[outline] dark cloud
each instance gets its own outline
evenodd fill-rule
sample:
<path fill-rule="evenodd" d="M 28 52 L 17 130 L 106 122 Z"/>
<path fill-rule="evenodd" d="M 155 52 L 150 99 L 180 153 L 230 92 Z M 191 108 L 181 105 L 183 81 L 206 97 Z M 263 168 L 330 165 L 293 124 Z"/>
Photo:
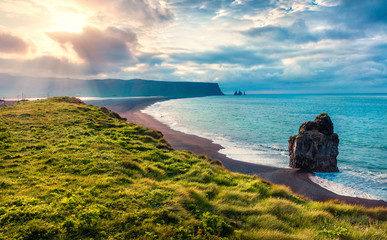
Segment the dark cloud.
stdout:
<path fill-rule="evenodd" d="M 349 39 L 353 39 L 361 37 L 364 37 L 365 35 L 363 31 L 354 30 L 350 30 L 341 28 L 335 28 L 327 30 L 321 32 L 317 34 L 317 36 L 320 40 L 323 39 L 331 39 L 336 40 L 334 39 L 340 40 Z"/>
<path fill-rule="evenodd" d="M 378 0 L 366 1 L 356 0 L 358 1 L 350 0 L 342 0 L 340 5 L 338 7 L 336 13 L 338 14 L 337 17 L 341 18 L 345 21 L 346 20 L 348 24 L 370 24 L 383 23 L 383 24 L 387 23 L 387 5 L 385 0 Z"/>
<path fill-rule="evenodd" d="M 146 63 L 150 65 L 150 66 L 159 65 L 164 62 L 164 59 L 158 56 L 158 54 L 150 53 L 143 53 L 137 57 L 137 60 L 141 63 Z"/>
<path fill-rule="evenodd" d="M 307 11 L 298 13 L 298 17 L 304 18 L 308 23 L 313 21 L 340 31 L 345 34 L 344 38 L 349 39 L 368 37 L 371 37 L 376 34 L 386 33 L 387 29 L 387 3 L 383 0 L 362 1 L 360 0 L 344 0 L 336 2 L 339 5 L 328 7 L 324 7 L 320 6 L 313 11 Z"/>
<path fill-rule="evenodd" d="M 137 38 L 135 33 L 128 29 L 124 30 L 116 28 L 110 27 L 102 31 L 95 28 L 88 27 L 84 28 L 82 33 L 55 32 L 51 33 L 46 33 L 49 37 L 59 43 L 65 49 L 67 48 L 67 44 L 70 44 L 72 48 L 78 55 L 81 58 L 89 65 L 91 70 L 97 73 L 105 71 L 116 71 L 121 67 L 126 65 L 126 66 L 135 61 L 135 57 L 133 51 L 137 44 Z"/>
<path fill-rule="evenodd" d="M 27 53 L 29 48 L 29 44 L 23 39 L 17 36 L 11 34 L 7 32 L 3 31 L 0 30 L 0 52 L 4 53 L 13 54 L 18 54 L 22 55 Z"/>
<path fill-rule="evenodd" d="M 258 54 L 255 50 L 246 49 L 242 47 L 221 47 L 215 51 L 210 51 L 195 53 L 182 53 L 172 54 L 171 58 L 179 62 L 194 62 L 200 64 L 233 64 L 250 67 L 251 66 L 256 66 L 264 64 L 270 64 L 274 61 L 268 57 Z"/>
<path fill-rule="evenodd" d="M 350 30 L 342 28 L 336 27 L 328 29 L 316 31 L 312 32 L 306 24 L 304 20 L 298 19 L 291 25 L 287 27 L 285 26 L 275 26 L 271 25 L 263 27 L 253 28 L 241 33 L 244 35 L 251 37 L 259 38 L 267 40 L 284 41 L 289 41 L 300 44 L 310 42 L 315 42 L 326 39 L 338 40 L 351 39 L 365 36 L 364 35 L 364 32 L 356 30 Z"/>
<path fill-rule="evenodd" d="M 267 40 L 284 41 L 291 41 L 297 43 L 315 42 L 320 38 L 310 33 L 308 28 L 303 20 L 301 19 L 295 21 L 290 27 L 275 26 L 271 26 L 273 25 L 257 28 L 253 28 L 249 30 L 241 33 L 245 35 L 252 37 L 257 37 L 262 38 Z"/>
<path fill-rule="evenodd" d="M 241 33 L 253 37 L 268 37 L 271 39 L 279 40 L 283 40 L 288 39 L 290 34 L 288 30 L 286 28 L 282 27 L 275 26 L 269 25 L 269 26 L 253 28 L 247 31 Z"/>

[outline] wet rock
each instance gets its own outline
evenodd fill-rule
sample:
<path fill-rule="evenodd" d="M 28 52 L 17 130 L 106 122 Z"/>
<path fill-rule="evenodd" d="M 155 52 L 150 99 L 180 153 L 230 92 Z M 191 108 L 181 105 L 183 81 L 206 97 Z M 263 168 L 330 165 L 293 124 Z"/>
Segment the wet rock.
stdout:
<path fill-rule="evenodd" d="M 309 121 L 302 124 L 297 135 L 290 137 L 288 146 L 290 159 L 289 166 L 293 168 L 300 168 L 316 172 L 338 172 L 337 164 L 337 160 L 339 139 L 337 134 L 333 130 L 333 124 L 328 114 L 324 113 L 318 115 L 314 121 Z"/>

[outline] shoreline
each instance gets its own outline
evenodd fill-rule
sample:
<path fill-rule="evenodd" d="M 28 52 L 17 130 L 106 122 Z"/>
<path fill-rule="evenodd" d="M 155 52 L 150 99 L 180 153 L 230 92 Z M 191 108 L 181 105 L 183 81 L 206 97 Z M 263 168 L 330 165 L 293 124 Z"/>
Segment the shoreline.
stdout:
<path fill-rule="evenodd" d="M 314 201 L 321 201 L 338 200 L 348 204 L 359 205 L 367 207 L 387 207 L 387 202 L 383 200 L 370 199 L 340 195 L 333 192 L 314 182 L 311 178 L 315 176 L 313 173 L 297 169 L 275 167 L 241 161 L 230 158 L 218 151 L 224 148 L 220 145 L 215 143 L 211 140 L 194 135 L 174 130 L 167 125 L 157 120 L 153 117 L 140 111 L 157 102 L 169 100 L 174 98 L 163 98 L 165 97 L 154 98 L 142 97 L 144 98 L 126 99 L 85 100 L 86 103 L 102 107 L 106 107 L 113 111 L 118 113 L 128 121 L 162 132 L 165 138 L 175 150 L 185 150 L 190 151 L 196 154 L 204 154 L 211 158 L 220 160 L 225 168 L 232 172 L 255 175 L 271 182 L 289 187 L 293 192 Z M 0 107 L 13 105 L 18 101 L 0 101 Z"/>
<path fill-rule="evenodd" d="M 171 98 L 140 98 L 136 99 L 114 100 L 95 100 L 85 101 L 86 103 L 108 108 L 113 111 L 118 113 L 128 121 L 153 129 L 163 132 L 164 137 L 171 145 L 175 150 L 185 150 L 190 151 L 196 154 L 204 154 L 211 158 L 220 160 L 225 168 L 232 172 L 245 173 L 243 174 L 255 175 L 271 182 L 289 187 L 293 192 L 315 201 L 321 201 L 338 200 L 350 204 L 361 205 L 367 207 L 379 207 L 377 206 L 387 207 L 387 202 L 382 200 L 377 200 L 346 196 L 339 195 L 328 190 L 317 184 L 309 178 L 315 174 L 298 169 L 283 168 L 267 166 L 258 164 L 250 163 L 232 159 L 218 151 L 224 148 L 221 145 L 214 143 L 210 140 L 194 135 L 188 134 L 171 129 L 169 126 L 159 121 L 147 114 L 141 112 L 141 110 L 157 102 L 169 100 Z"/>

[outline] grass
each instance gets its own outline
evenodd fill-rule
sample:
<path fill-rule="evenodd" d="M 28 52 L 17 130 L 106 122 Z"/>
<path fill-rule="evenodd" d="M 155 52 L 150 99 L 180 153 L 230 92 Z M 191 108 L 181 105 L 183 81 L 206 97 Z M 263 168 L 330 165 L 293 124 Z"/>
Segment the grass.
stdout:
<path fill-rule="evenodd" d="M 383 208 L 368 209 L 360 206 L 352 206 L 334 202 L 312 202 L 294 194 L 286 187 L 272 184 L 257 177 L 228 172 L 216 161 L 184 151 L 174 151 L 162 137 L 161 133 L 124 121 L 120 116 L 105 109 L 83 104 L 73 98 L 62 97 L 30 102 L 20 102 L 14 106 L 0 108 L 0 239 L 387 239 L 387 210 Z"/>

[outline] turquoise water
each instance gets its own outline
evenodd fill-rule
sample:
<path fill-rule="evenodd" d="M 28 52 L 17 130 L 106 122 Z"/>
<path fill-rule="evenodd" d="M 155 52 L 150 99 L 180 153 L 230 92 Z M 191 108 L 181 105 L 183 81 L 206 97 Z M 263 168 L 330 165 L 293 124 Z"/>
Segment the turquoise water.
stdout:
<path fill-rule="evenodd" d="M 334 124 L 335 131 L 340 137 L 338 164 L 341 173 L 316 173 L 317 176 L 343 185 L 350 188 L 346 194 L 356 196 L 358 190 L 372 195 L 371 198 L 387 199 L 387 95 L 247 95 L 245 96 L 222 96 L 171 100 L 157 103 L 144 110 L 148 114 L 178 130 L 188 133 L 195 134 L 212 140 L 226 148 L 220 151 L 232 158 L 244 161 L 282 167 L 287 167 L 289 159 L 287 149 L 289 136 L 297 134 L 299 126 L 304 122 L 313 120 L 320 113 L 325 112 L 329 114 Z M 350 193 L 353 189 L 356 193 Z"/>

